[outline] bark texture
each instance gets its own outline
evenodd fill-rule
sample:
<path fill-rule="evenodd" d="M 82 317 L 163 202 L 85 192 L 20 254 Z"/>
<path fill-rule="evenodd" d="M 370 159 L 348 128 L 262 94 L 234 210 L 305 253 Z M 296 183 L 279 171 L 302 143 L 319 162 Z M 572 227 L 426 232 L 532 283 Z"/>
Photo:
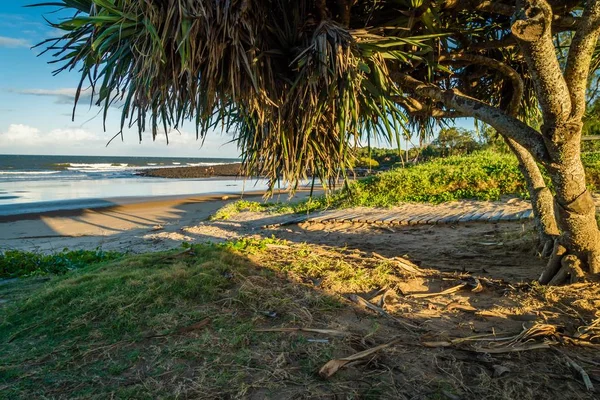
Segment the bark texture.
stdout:
<path fill-rule="evenodd" d="M 538 165 L 535 160 L 527 150 L 513 140 L 505 138 L 506 143 L 516 156 L 519 162 L 519 167 L 525 178 L 528 191 L 530 195 L 534 217 L 534 222 L 539 238 L 539 246 L 538 250 L 542 256 L 547 257 L 551 255 L 555 239 L 559 236 L 559 231 L 555 215 L 554 204 L 554 197 L 550 190 L 546 185 Z"/>

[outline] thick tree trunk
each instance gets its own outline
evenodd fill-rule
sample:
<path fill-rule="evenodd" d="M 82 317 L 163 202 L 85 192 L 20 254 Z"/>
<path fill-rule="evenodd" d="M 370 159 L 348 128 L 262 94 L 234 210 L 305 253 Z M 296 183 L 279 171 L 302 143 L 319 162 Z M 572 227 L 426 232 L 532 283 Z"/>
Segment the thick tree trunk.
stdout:
<path fill-rule="evenodd" d="M 511 150 L 516 156 L 519 162 L 519 168 L 524 176 L 531 201 L 534 217 L 534 222 L 539 238 L 539 246 L 538 250 L 542 256 L 546 257 L 550 256 L 554 245 L 554 240 L 559 236 L 559 231 L 556 220 L 554 208 L 554 198 L 550 190 L 546 185 L 538 165 L 532 155 L 522 146 L 513 140 L 503 136 L 505 141 Z"/>
<path fill-rule="evenodd" d="M 581 123 L 568 123 L 555 128 L 557 130 L 546 136 L 557 138 L 553 141 L 546 141 L 551 160 L 547 167 L 549 173 L 556 192 L 555 207 L 558 226 L 561 234 L 557 241 L 554 253 L 546 269 L 540 278 L 540 282 L 558 284 L 563 282 L 569 275 L 572 281 L 581 276 L 578 264 L 571 262 L 564 262 L 567 255 L 575 256 L 587 266 L 591 274 L 600 273 L 600 233 L 595 216 L 596 209 L 593 199 L 586 187 L 585 173 L 580 154 Z"/>

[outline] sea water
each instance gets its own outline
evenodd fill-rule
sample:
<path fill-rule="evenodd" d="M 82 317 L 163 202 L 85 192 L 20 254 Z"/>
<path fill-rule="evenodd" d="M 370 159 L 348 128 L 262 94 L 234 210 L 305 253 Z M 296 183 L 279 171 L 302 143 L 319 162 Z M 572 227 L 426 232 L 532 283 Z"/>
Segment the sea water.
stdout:
<path fill-rule="evenodd" d="M 50 210 L 93 206 L 102 204 L 100 200 L 125 198 L 129 199 L 154 197 L 236 193 L 245 191 L 262 190 L 267 189 L 267 181 L 263 179 L 222 178 L 178 179 L 147 177 L 137 175 L 138 172 L 145 169 L 193 166 L 205 166 L 238 162 L 238 159 L 216 158 L 170 158 L 148 157 L 58 156 L 0 155 L 0 215 L 9 215 Z"/>

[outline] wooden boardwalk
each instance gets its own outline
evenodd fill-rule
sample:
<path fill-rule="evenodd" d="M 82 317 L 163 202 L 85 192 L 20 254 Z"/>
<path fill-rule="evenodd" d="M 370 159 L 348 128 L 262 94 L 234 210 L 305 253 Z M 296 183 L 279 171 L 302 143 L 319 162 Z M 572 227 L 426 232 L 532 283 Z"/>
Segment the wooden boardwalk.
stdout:
<path fill-rule="evenodd" d="M 318 224 L 351 223 L 382 225 L 425 225 L 467 223 L 493 223 L 509 221 L 527 221 L 533 218 L 533 214 L 530 202 L 514 198 L 507 201 L 482 201 L 464 200 L 435 205 L 431 204 L 411 203 L 387 209 L 380 208 L 360 207 L 344 209 L 328 210 L 306 215 L 295 215 L 280 223 L 266 226 L 270 228 L 282 225 L 287 225 L 299 223 Z M 594 198 L 597 208 L 600 208 L 600 197 L 595 193 Z"/>
<path fill-rule="evenodd" d="M 496 205 L 486 204 L 485 207 L 470 206 L 463 204 L 459 206 L 450 207 L 443 205 L 436 206 L 417 204 L 409 204 L 404 206 L 387 209 L 358 208 L 339 210 L 325 211 L 306 217 L 303 222 L 312 223 L 347 223 L 345 222 L 390 225 L 411 225 L 464 223 L 479 222 L 524 221 L 531 219 L 533 215 L 531 208 L 519 207 L 507 207 L 500 204 Z"/>

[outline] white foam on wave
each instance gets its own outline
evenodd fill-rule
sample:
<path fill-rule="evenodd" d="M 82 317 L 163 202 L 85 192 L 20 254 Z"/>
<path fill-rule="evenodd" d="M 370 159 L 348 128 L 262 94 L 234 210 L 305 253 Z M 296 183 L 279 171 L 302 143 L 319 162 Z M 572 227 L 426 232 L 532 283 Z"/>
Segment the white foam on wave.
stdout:
<path fill-rule="evenodd" d="M 103 163 L 85 164 L 73 163 L 65 169 L 70 171 L 87 172 L 114 172 L 131 170 L 141 168 L 139 167 L 133 167 L 126 163 Z"/>

